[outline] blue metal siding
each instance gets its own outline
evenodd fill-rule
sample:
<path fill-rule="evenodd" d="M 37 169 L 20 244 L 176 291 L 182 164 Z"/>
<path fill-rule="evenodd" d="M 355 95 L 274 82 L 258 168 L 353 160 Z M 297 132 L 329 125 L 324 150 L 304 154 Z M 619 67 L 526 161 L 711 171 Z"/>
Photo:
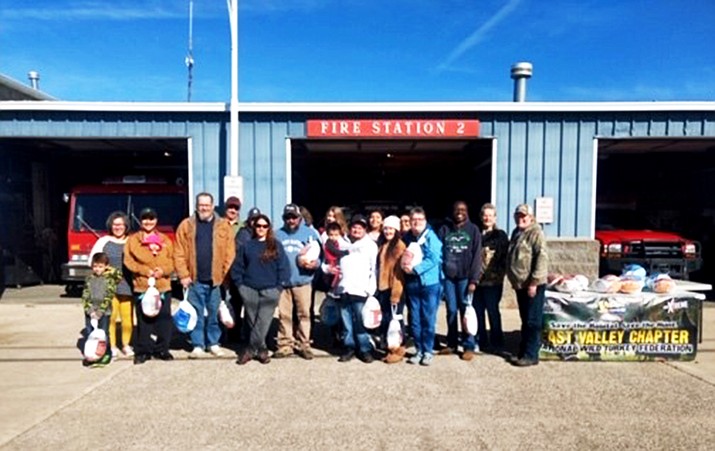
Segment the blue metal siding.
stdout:
<path fill-rule="evenodd" d="M 554 223 L 545 226 L 546 235 L 553 237 L 588 237 L 592 234 L 594 157 L 593 138 L 704 137 L 715 138 L 715 111 L 601 112 L 490 112 L 466 111 L 447 113 L 387 113 L 375 111 L 352 114 L 265 112 L 242 113 L 240 119 L 240 174 L 244 179 L 244 205 L 258 207 L 274 218 L 279 218 L 286 200 L 288 174 L 285 138 L 305 138 L 306 119 L 325 117 L 456 117 L 481 120 L 483 137 L 497 139 L 495 180 L 499 225 L 506 230 L 513 228 L 512 211 L 519 202 L 532 202 L 536 196 L 554 197 Z M 192 192 L 207 191 L 222 199 L 222 178 L 228 171 L 228 112 L 204 112 L 30 111 L 2 110 L 0 114 L 0 137 L 115 138 L 192 138 Z"/>
<path fill-rule="evenodd" d="M 227 135 L 226 131 L 228 115 L 220 113 L 140 112 L 62 111 L 0 111 L 0 137 L 93 138 L 112 139 L 135 138 L 192 138 L 193 175 L 192 186 L 194 194 L 203 191 L 211 192 L 219 199 L 222 195 L 222 179 L 227 170 Z M 189 199 L 192 206 L 193 199 Z"/>

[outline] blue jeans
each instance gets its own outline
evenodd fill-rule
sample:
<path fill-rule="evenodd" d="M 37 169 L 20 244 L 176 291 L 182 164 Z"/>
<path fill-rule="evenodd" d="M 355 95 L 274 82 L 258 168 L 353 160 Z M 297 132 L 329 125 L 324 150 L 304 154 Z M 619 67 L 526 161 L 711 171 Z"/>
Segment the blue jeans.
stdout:
<path fill-rule="evenodd" d="M 501 350 L 504 345 L 504 338 L 500 313 L 499 306 L 503 291 L 503 284 L 492 286 L 477 286 L 474 296 L 474 307 L 476 311 L 478 322 L 478 327 L 477 342 L 481 348 L 491 348 L 494 350 Z M 486 316 L 488 315 L 490 327 L 489 335 L 487 335 L 486 324 Z"/>
<path fill-rule="evenodd" d="M 392 304 L 390 300 L 391 290 L 386 290 L 377 292 L 377 298 L 380 303 L 382 314 L 382 319 L 380 327 L 380 334 L 383 340 L 386 340 L 387 332 L 390 323 L 392 319 Z M 402 299 L 396 306 L 396 311 L 397 315 L 403 315 L 404 307 L 404 303 Z M 404 315 L 403 319 L 399 320 L 401 330 L 404 338 L 405 327 L 404 322 Z"/>
<path fill-rule="evenodd" d="M 423 286 L 417 281 L 411 281 L 406 284 L 406 290 L 408 298 L 410 313 L 410 327 L 415 345 L 418 354 L 433 353 L 434 351 L 435 332 L 436 316 L 441 288 L 439 283 L 427 286 Z"/>
<path fill-rule="evenodd" d="M 444 282 L 444 287 L 446 302 L 446 317 L 448 329 L 447 338 L 447 347 L 454 349 L 458 348 L 459 338 L 460 321 L 463 320 L 466 305 L 465 301 L 467 293 L 468 278 L 458 279 L 447 278 Z M 462 343 L 464 350 L 475 351 L 475 336 L 464 333 Z"/>
<path fill-rule="evenodd" d="M 359 352 L 363 354 L 371 353 L 372 346 L 368 333 L 364 327 L 362 320 L 362 309 L 368 297 L 356 296 L 344 293 L 340 300 L 340 311 L 344 332 L 343 338 L 344 346 L 349 350 L 355 351 L 357 346 Z"/>
<path fill-rule="evenodd" d="M 188 301 L 196 310 L 198 318 L 196 326 L 193 331 L 190 332 L 190 336 L 193 346 L 203 349 L 218 344 L 221 336 L 221 330 L 219 324 L 218 313 L 218 309 L 220 302 L 220 287 L 198 282 L 194 282 L 189 288 L 188 295 Z M 208 317 L 204 317 L 205 308 L 208 313 Z"/>
<path fill-rule="evenodd" d="M 545 299 L 545 284 L 537 286 L 535 298 L 529 297 L 526 288 L 516 290 L 516 293 L 520 317 L 522 322 L 521 331 L 521 341 L 519 349 L 518 357 L 534 361 L 538 361 L 541 344 L 543 321 L 543 311 Z"/>

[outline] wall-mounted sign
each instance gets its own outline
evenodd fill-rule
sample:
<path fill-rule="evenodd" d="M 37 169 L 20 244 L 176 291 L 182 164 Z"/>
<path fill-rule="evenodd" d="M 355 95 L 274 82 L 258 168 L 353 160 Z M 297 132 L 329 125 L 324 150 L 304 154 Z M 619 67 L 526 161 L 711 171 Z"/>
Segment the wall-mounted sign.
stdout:
<path fill-rule="evenodd" d="M 451 120 L 435 119 L 419 120 L 409 119 L 337 120 L 328 119 L 324 120 L 307 120 L 307 137 L 312 138 L 352 138 L 356 137 L 365 138 L 445 138 L 478 137 L 480 125 L 478 120 Z"/>
<path fill-rule="evenodd" d="M 537 197 L 535 204 L 535 219 L 537 223 L 546 224 L 553 223 L 554 219 L 554 199 L 551 197 Z"/>
<path fill-rule="evenodd" d="M 244 196 L 243 189 L 243 177 L 239 176 L 230 176 L 226 175 L 223 180 L 224 184 L 224 199 L 227 199 L 228 197 L 235 196 L 242 200 L 243 200 Z"/>

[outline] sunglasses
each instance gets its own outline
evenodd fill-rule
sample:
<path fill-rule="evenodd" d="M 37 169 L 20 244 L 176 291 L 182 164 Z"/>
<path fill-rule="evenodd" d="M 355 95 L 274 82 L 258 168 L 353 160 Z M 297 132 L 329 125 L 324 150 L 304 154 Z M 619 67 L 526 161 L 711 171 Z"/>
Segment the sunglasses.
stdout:
<path fill-rule="evenodd" d="M 256 224 L 255 223 L 254 228 L 263 229 L 268 229 L 269 227 L 269 225 L 267 224 Z"/>

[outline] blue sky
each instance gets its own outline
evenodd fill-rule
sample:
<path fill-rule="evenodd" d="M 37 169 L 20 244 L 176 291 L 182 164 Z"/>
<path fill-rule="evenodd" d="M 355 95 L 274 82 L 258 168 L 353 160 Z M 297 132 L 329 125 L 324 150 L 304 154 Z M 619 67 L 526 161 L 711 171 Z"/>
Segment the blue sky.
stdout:
<path fill-rule="evenodd" d="M 516 61 L 531 61 L 535 74 L 528 84 L 528 101 L 626 101 L 715 100 L 715 0 L 239 0 L 239 98 L 241 102 L 447 101 L 511 101 L 513 85 L 508 70 Z M 0 73 L 26 83 L 29 69 L 41 72 L 40 89 L 62 100 L 91 101 L 185 101 L 187 96 L 188 0 L 3 0 L 0 6 Z M 228 101 L 230 97 L 230 30 L 225 0 L 194 0 L 194 101 Z"/>

